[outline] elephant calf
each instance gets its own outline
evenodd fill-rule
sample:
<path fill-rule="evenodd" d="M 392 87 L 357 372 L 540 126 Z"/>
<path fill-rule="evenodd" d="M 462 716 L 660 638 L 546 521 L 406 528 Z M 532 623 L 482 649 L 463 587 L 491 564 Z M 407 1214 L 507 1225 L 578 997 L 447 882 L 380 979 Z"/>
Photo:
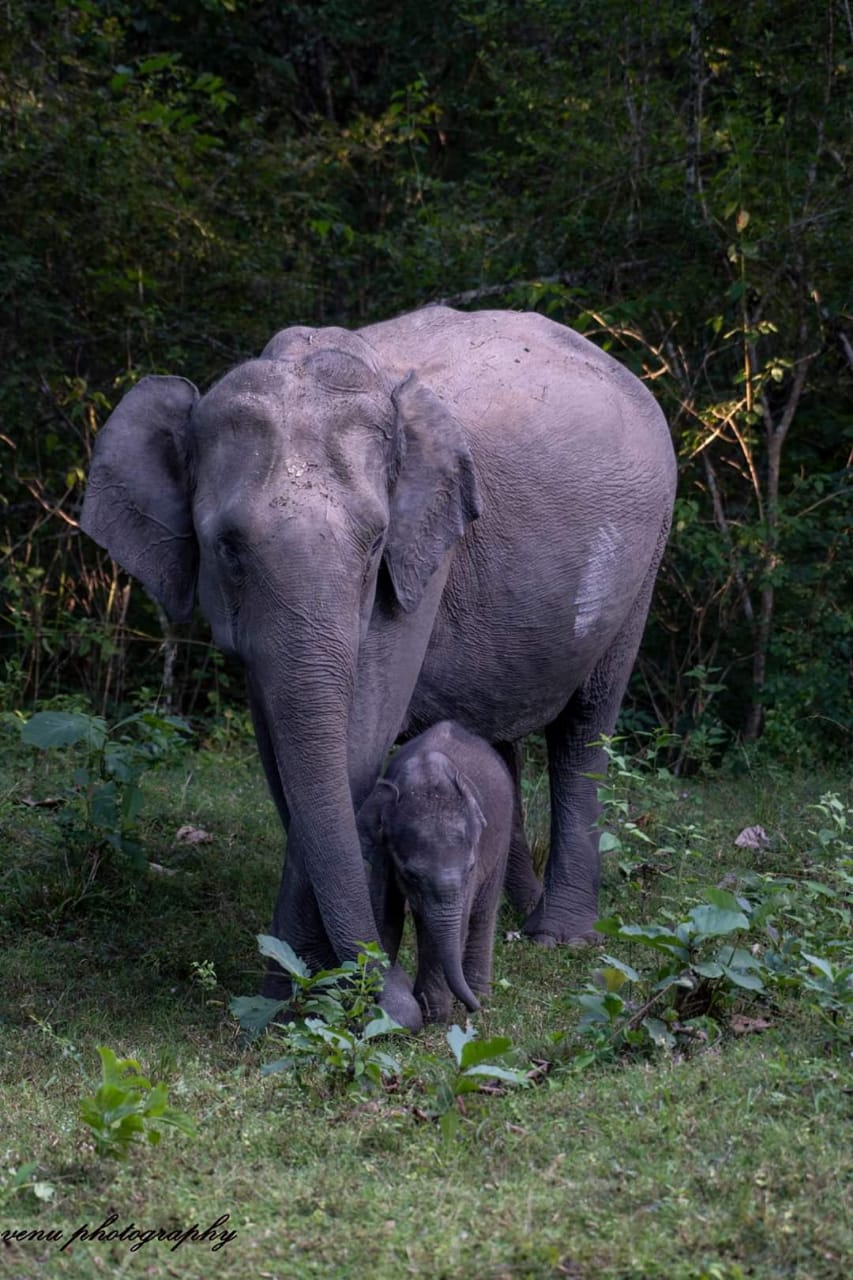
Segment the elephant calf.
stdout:
<path fill-rule="evenodd" d="M 368 861 L 372 900 L 384 946 L 393 962 L 396 958 L 402 933 L 405 902 L 409 902 L 417 930 L 418 968 L 414 991 L 427 1021 L 447 1021 L 453 994 L 473 1012 L 480 1007 L 475 993 L 489 994 L 495 921 L 507 863 L 513 816 L 513 783 L 504 762 L 489 744 L 450 721 L 442 721 L 406 744 L 392 760 L 384 778 L 378 782 L 359 812 L 358 823 L 364 856 Z"/>

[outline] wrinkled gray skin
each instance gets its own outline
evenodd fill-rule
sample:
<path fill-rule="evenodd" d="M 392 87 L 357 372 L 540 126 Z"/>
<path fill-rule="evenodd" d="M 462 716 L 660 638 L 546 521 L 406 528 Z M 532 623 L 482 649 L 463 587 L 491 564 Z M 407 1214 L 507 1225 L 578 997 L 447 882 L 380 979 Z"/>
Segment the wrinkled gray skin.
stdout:
<path fill-rule="evenodd" d="M 243 659 L 261 760 L 275 801 L 290 838 L 272 929 L 315 967 L 349 958 L 378 932 L 360 852 L 355 813 L 372 789 L 391 743 L 450 716 L 500 748 L 512 767 L 523 735 L 546 729 L 552 800 L 551 850 L 543 888 L 532 875 L 517 808 L 507 884 L 513 901 L 528 911 L 526 933 L 548 945 L 593 939 L 599 886 L 595 784 L 583 775 L 604 767 L 592 740 L 611 732 L 639 643 L 670 519 L 675 483 L 674 457 L 666 424 L 650 393 L 634 376 L 579 335 L 536 314 L 455 311 L 435 306 L 359 330 L 292 328 L 278 333 L 261 355 L 232 369 L 203 396 L 182 377 L 147 377 L 124 397 L 97 438 L 80 525 L 180 621 L 190 618 L 196 592 L 219 647 Z M 421 1014 L 404 974 L 395 968 L 387 980 L 382 1004 L 402 1022 L 417 1027 Z"/>
<path fill-rule="evenodd" d="M 418 966 L 414 990 L 426 1021 L 447 1021 L 453 994 L 473 1012 L 480 1008 L 477 995 L 489 994 L 496 915 L 504 879 L 512 829 L 514 788 L 507 766 L 489 744 L 450 721 L 442 721 L 402 747 L 360 810 L 357 821 L 373 899 L 378 906 L 382 943 L 391 960 L 396 960 L 402 932 L 405 902 L 409 902 L 417 932 Z"/>

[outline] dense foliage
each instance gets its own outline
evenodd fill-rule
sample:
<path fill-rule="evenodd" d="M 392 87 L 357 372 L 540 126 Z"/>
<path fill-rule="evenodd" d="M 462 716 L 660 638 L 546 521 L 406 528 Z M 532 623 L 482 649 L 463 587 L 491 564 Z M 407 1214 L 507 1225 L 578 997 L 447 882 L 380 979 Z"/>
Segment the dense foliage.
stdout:
<path fill-rule="evenodd" d="M 533 307 L 584 331 L 648 379 L 671 419 L 682 471 L 675 526 L 628 711 L 628 724 L 662 723 L 694 736 L 700 756 L 736 733 L 795 755 L 841 748 L 850 719 L 851 591 L 849 464 L 853 442 L 849 208 L 851 6 L 844 0 L 808 5 L 759 0 L 433 0 L 279 2 L 252 0 L 37 0 L 4 9 L 0 63 L 0 247 L 4 304 L 0 318 L 0 449 L 4 606 L 0 676 L 13 706 L 80 688 L 104 705 L 162 681 L 187 712 L 221 696 L 229 676 L 198 625 L 174 641 L 164 615 L 75 529 L 92 436 L 122 393 L 145 372 L 183 372 L 202 386 L 289 323 L 359 325 L 442 297 L 460 306 Z"/>

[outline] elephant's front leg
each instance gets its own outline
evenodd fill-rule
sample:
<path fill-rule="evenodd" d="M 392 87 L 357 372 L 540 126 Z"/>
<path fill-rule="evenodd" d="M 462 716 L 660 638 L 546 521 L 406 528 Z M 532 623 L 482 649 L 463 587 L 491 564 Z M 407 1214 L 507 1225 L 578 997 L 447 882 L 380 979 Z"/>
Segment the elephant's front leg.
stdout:
<path fill-rule="evenodd" d="M 323 925 L 316 898 L 308 876 L 298 857 L 288 853 L 284 862 L 280 887 L 271 927 L 272 935 L 286 941 L 312 970 L 335 967 L 338 962 Z M 262 706 L 249 685 L 249 699 L 258 748 L 268 787 L 285 831 L 289 828 L 289 816 L 274 752 L 272 740 Z M 269 959 L 262 992 L 270 999 L 288 999 L 291 993 L 291 981 L 274 960 Z"/>
<path fill-rule="evenodd" d="M 487 996 L 491 994 L 494 943 L 501 890 L 501 877 L 495 873 L 481 888 L 475 899 L 470 916 L 464 952 L 463 968 L 466 979 L 474 992 L 479 995 Z"/>

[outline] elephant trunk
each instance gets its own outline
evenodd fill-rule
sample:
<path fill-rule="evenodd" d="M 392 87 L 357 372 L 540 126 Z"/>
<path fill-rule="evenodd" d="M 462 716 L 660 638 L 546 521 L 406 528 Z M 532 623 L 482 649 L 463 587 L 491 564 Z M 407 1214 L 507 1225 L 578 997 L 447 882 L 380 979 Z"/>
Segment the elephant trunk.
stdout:
<path fill-rule="evenodd" d="M 363 862 L 349 779 L 347 732 L 358 643 L 341 642 L 309 660 L 303 649 L 294 663 L 292 645 L 289 662 L 279 656 L 289 651 L 284 643 L 275 646 L 274 684 L 272 689 L 250 673 L 249 686 L 258 743 L 271 791 L 288 829 L 286 861 L 272 927 L 273 934 L 287 941 L 313 971 L 356 958 L 362 944 L 380 941 Z M 402 971 L 396 965 L 387 973 L 380 1001 L 382 1008 L 400 1023 L 416 1031 L 422 1024 L 421 1010 Z M 280 996 L 275 981 L 269 975 L 265 993 Z"/>
<path fill-rule="evenodd" d="M 322 924 L 322 931 L 339 961 L 354 958 L 360 942 L 378 941 L 355 819 L 348 770 L 348 724 L 357 654 L 357 636 L 338 635 L 334 647 L 328 630 L 322 645 L 314 634 L 312 653 L 293 633 L 272 646 L 272 672 L 262 681 L 250 678 L 250 687 L 266 727 L 269 759 L 264 761 L 275 796 L 277 782 L 289 818 L 287 860 L 293 863 L 283 882 L 310 884 Z M 313 933 L 309 920 L 300 920 L 298 910 L 290 910 L 288 895 L 281 893 L 274 923 L 297 938 L 303 933 L 308 940 Z M 328 963 L 329 956 L 319 956 L 321 963 Z"/>
<path fill-rule="evenodd" d="M 434 933 L 434 942 L 435 952 L 448 986 L 454 996 L 462 1002 L 470 1012 L 477 1012 L 480 1008 L 480 1003 L 470 988 L 464 976 L 461 955 L 461 920 L 458 914 L 453 920 L 445 924 Z"/>

